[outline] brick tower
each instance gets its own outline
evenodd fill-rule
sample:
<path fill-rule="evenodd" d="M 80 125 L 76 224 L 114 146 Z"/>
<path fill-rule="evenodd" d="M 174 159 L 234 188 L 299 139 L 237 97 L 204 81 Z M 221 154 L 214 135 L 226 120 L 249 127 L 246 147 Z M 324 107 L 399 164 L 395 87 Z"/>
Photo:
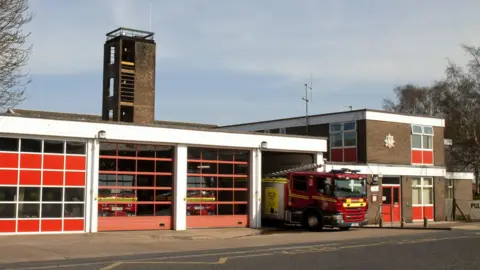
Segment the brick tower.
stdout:
<path fill-rule="evenodd" d="M 106 34 L 107 38 L 104 47 L 103 95 L 102 108 L 102 119 L 106 121 L 127 122 L 142 124 L 150 124 L 154 122 L 155 104 L 155 75 L 156 53 L 156 45 L 153 37 L 154 33 L 139 30 L 124 28 L 119 28 Z"/>

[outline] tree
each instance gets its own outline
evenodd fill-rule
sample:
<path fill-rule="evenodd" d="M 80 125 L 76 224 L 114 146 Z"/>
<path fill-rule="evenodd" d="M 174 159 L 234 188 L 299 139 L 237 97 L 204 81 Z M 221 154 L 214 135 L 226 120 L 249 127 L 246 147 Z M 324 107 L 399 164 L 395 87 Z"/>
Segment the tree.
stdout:
<path fill-rule="evenodd" d="M 32 20 L 32 15 L 28 13 L 29 6 L 27 0 L 0 0 L 0 108 L 4 109 L 12 107 L 22 102 L 25 98 L 25 87 L 31 81 L 27 78 L 28 74 L 22 70 L 28 62 L 31 51 L 31 46 L 25 48 L 27 38 L 31 34 L 24 31 L 24 26 Z"/>
<path fill-rule="evenodd" d="M 439 116 L 444 118 L 446 122 L 445 137 L 452 139 L 453 145 L 446 150 L 446 155 L 447 169 L 462 171 L 469 170 L 474 171 L 477 185 L 478 186 L 480 175 L 480 116 L 480 72 L 480 47 L 461 45 L 470 58 L 465 68 L 460 67 L 450 61 L 446 69 L 446 77 L 429 87 L 420 87 L 409 85 L 401 86 L 394 89 L 396 96 L 396 101 L 386 99 L 383 103 L 383 108 L 390 111 L 406 113 L 417 115 Z"/>

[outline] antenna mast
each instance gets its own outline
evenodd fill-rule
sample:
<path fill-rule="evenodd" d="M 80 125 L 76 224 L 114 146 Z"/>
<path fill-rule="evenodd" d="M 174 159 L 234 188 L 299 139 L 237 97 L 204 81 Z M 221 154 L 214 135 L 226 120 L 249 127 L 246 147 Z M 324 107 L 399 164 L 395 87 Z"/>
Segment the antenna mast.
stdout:
<path fill-rule="evenodd" d="M 151 33 L 152 29 L 152 4 L 153 3 L 149 2 L 149 30 Z"/>
<path fill-rule="evenodd" d="M 308 136 L 309 120 L 309 109 L 308 104 L 310 100 L 308 97 L 308 90 L 310 89 L 311 94 L 312 92 L 312 80 L 311 78 L 310 87 L 308 84 L 304 84 L 305 88 L 305 97 L 304 97 L 301 99 L 305 101 L 306 116 L 305 114 L 306 122 L 306 132 Z"/>

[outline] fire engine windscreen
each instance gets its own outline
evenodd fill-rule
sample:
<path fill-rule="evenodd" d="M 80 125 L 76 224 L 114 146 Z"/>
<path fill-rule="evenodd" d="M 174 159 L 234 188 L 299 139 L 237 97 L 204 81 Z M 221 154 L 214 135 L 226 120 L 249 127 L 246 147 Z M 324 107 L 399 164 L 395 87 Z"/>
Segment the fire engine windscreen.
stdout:
<path fill-rule="evenodd" d="M 366 191 L 367 193 L 366 186 L 366 179 L 335 179 L 334 181 L 333 192 L 336 197 L 347 197 L 345 198 L 352 197 L 362 197 L 366 196 Z"/>

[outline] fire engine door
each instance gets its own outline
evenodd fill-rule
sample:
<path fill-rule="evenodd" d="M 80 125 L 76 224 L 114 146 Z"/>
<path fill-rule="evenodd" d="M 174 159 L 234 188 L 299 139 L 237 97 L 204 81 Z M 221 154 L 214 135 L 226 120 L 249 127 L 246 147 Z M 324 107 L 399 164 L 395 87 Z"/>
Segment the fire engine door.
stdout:
<path fill-rule="evenodd" d="M 310 203 L 312 199 L 311 194 L 313 194 L 315 189 L 314 180 L 313 176 L 295 175 L 292 180 L 291 193 L 291 199 L 292 205 L 296 208 L 302 208 L 307 207 Z"/>

